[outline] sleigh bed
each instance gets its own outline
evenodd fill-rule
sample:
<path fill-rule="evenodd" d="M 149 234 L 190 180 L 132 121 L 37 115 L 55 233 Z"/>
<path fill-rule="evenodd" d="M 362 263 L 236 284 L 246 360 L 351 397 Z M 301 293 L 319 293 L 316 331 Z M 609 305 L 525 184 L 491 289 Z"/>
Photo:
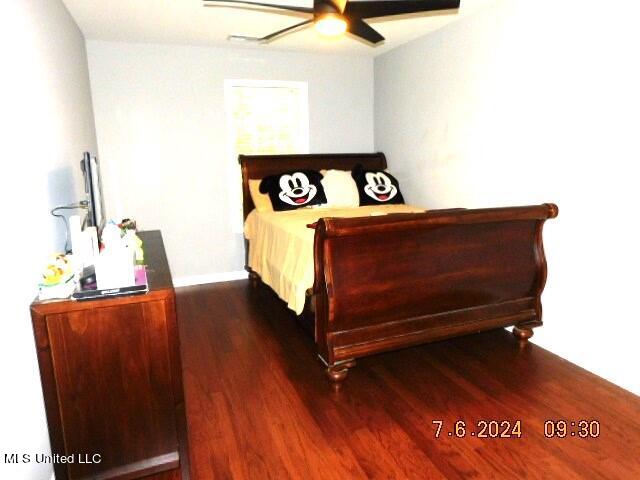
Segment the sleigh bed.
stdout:
<path fill-rule="evenodd" d="M 325 364 L 328 377 L 335 382 L 342 382 L 358 357 L 502 327 L 514 326 L 514 334 L 524 342 L 533 335 L 533 328 L 542 325 L 541 295 L 546 281 L 546 262 L 543 249 L 542 230 L 545 219 L 557 217 L 558 209 L 553 203 L 533 206 L 479 209 L 455 209 L 344 218 L 323 217 L 307 226 L 313 239 L 309 254 L 312 261 L 313 287 L 308 290 L 303 315 L 312 318 L 319 359 Z M 367 154 L 245 155 L 239 157 L 242 173 L 245 221 L 255 207 L 250 192 L 249 181 L 292 170 L 325 169 L 351 170 L 358 163 L 369 169 L 387 169 L 386 159 L 383 153 Z M 251 241 L 247 241 L 247 269 L 253 283 L 260 281 L 260 275 L 250 267 Z"/>

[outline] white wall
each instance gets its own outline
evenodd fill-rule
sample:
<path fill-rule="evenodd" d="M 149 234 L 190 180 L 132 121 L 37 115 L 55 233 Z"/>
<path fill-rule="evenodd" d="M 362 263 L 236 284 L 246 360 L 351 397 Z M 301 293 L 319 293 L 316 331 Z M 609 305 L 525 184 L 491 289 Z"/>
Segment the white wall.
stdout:
<path fill-rule="evenodd" d="M 29 309 L 29 305 L 37 293 L 36 287 L 41 270 L 49 254 L 64 249 L 64 230 L 61 221 L 49 216 L 49 210 L 54 206 L 79 201 L 82 189 L 79 167 L 82 152 L 86 150 L 97 151 L 85 47 L 83 36 L 60 0 L 17 0 L 2 3 L 0 10 L 0 43 L 4 68 L 0 80 L 0 115 L 2 178 L 0 201 L 4 208 L 0 239 L 3 264 L 0 286 L 3 309 L 0 337 L 0 377 L 3 383 L 0 403 L 0 478 L 41 480 L 51 477 L 51 465 L 34 463 L 11 465 L 4 464 L 4 453 L 49 454 L 50 449 Z"/>
<path fill-rule="evenodd" d="M 495 6 L 389 52 L 375 59 L 375 147 L 387 153 L 392 171 L 397 172 L 408 200 L 435 208 L 460 206 L 475 207 L 556 202 L 561 215 L 545 225 L 545 246 L 550 270 L 543 300 L 545 326 L 536 331 L 534 341 L 556 353 L 636 393 L 640 393 L 639 359 L 635 332 L 640 320 L 637 307 L 640 264 L 638 229 L 640 143 L 638 139 L 640 103 L 638 47 L 640 36 L 636 23 L 640 13 L 637 2 L 623 1 L 614 8 L 598 3 L 597 9 L 585 1 L 537 2 L 503 0 Z"/>
<path fill-rule="evenodd" d="M 224 107 L 224 79 L 251 79 L 307 81 L 309 90 L 310 152 L 373 151 L 373 60 L 368 58 L 280 52 L 265 50 L 116 43 L 90 40 L 87 44 L 96 124 L 106 190 L 106 207 L 113 216 L 125 215 L 135 218 L 143 229 L 162 229 L 173 277 L 180 283 L 187 277 L 238 271 L 244 267 L 244 247 L 241 233 L 233 233 L 227 171 L 235 161 L 229 158 Z"/>

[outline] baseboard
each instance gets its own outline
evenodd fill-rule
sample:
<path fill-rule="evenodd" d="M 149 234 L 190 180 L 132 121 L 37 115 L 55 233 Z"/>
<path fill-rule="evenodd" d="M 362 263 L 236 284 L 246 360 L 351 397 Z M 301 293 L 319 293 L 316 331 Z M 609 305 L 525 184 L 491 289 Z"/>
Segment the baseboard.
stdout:
<path fill-rule="evenodd" d="M 249 276 L 246 271 L 232 271 L 228 272 L 214 273 L 198 275 L 178 277 L 173 279 L 174 287 L 180 287 L 212 283 L 224 282 L 229 281 L 245 279 Z"/>

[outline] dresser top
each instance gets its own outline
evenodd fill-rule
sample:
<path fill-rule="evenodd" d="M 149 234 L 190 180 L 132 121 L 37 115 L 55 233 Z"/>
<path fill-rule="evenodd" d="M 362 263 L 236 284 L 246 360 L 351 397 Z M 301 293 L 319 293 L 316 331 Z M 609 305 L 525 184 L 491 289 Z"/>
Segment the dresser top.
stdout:
<path fill-rule="evenodd" d="M 171 274 L 160 229 L 148 231 L 138 232 L 138 236 L 143 240 L 144 262 L 147 267 L 147 278 L 149 286 L 149 292 L 145 294 L 133 295 L 86 301 L 79 301 L 68 299 L 58 299 L 43 301 L 35 300 L 30 307 L 37 313 L 48 314 L 72 310 L 82 310 L 88 308 L 103 307 L 118 304 L 150 301 L 173 293 L 173 286 Z"/>
<path fill-rule="evenodd" d="M 143 242 L 143 246 L 145 257 L 145 265 L 147 265 L 147 276 L 150 291 L 161 289 L 173 289 L 172 279 L 162 237 L 160 230 L 152 230 L 137 233 Z"/>

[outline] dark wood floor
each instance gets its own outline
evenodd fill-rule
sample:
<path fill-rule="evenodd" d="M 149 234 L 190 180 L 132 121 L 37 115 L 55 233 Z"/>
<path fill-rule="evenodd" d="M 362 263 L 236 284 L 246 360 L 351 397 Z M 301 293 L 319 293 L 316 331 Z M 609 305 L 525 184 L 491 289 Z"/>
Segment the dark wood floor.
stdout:
<path fill-rule="evenodd" d="M 333 392 L 316 357 L 313 342 L 266 286 L 253 289 L 244 281 L 178 289 L 178 304 L 193 479 L 323 479 L 396 478 L 426 479 L 486 478 L 623 479 L 640 478 L 640 398 L 530 343 L 522 349 L 508 332 L 500 330 L 360 359 L 340 392 Z M 600 438 L 544 438 L 544 422 L 549 419 L 566 421 L 597 420 L 600 424 Z M 522 438 L 477 438 L 479 420 L 521 420 Z M 465 439 L 449 435 L 456 420 L 465 420 L 468 429 Z M 436 438 L 434 420 L 444 421 L 440 438 Z"/>

